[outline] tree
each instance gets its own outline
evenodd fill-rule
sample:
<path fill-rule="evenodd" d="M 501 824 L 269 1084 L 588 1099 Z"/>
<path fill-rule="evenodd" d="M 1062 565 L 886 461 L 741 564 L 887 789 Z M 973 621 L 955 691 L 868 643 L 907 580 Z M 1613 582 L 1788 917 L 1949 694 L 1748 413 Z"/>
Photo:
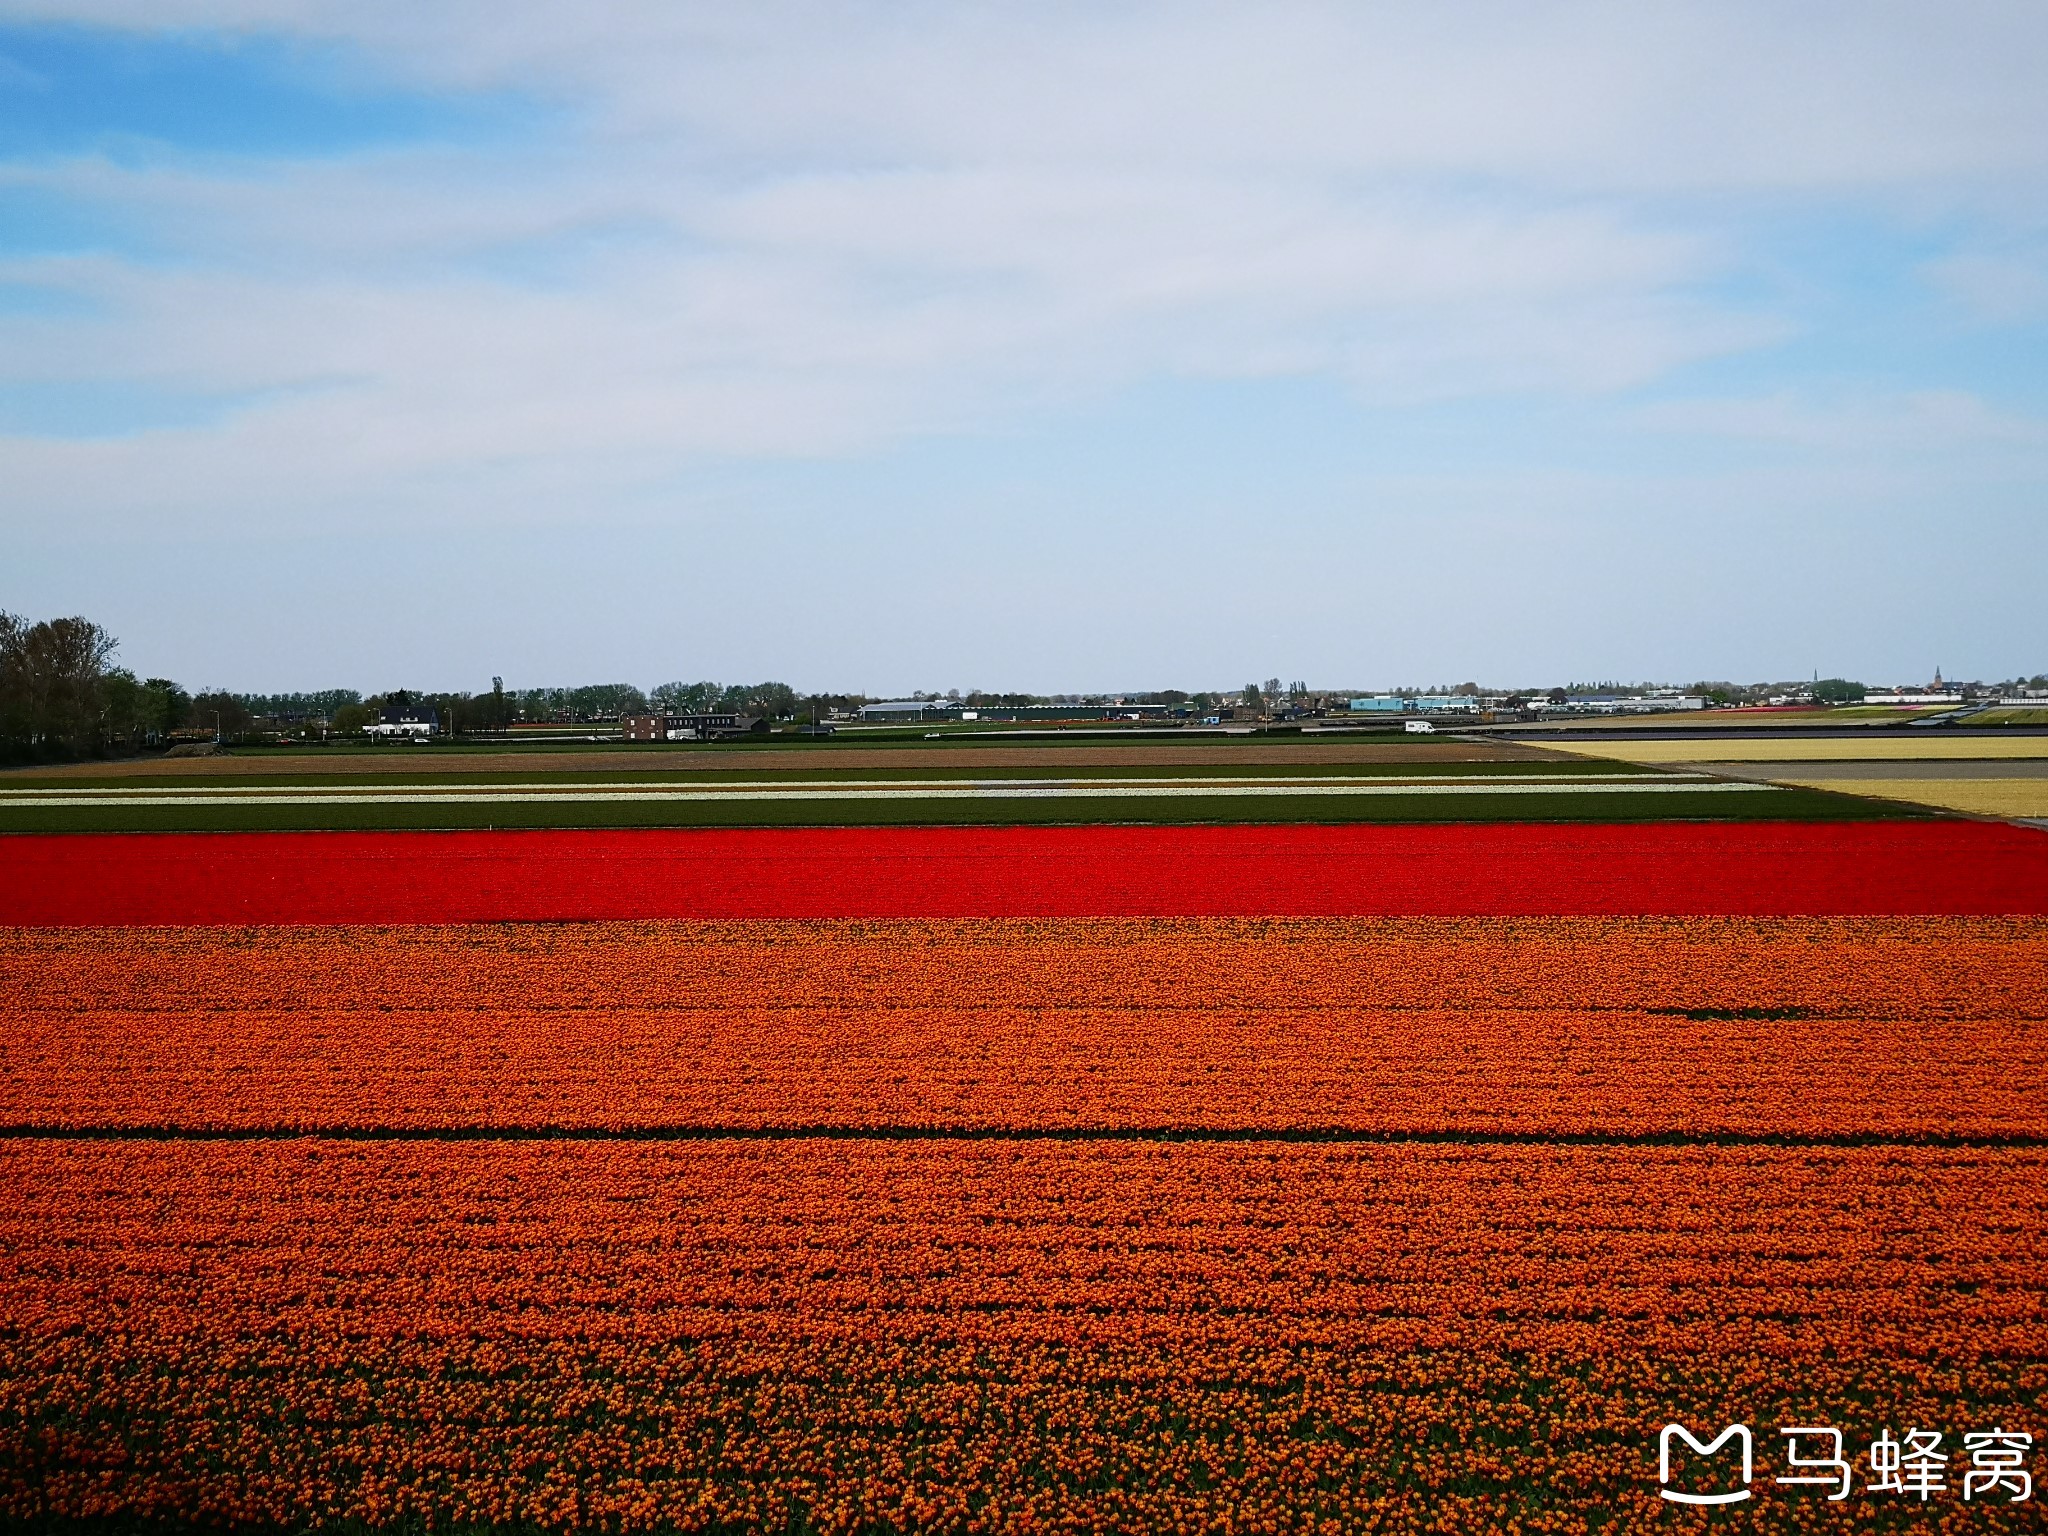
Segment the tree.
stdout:
<path fill-rule="evenodd" d="M 687 684 L 678 681 L 660 684 L 652 690 L 650 696 L 655 707 L 667 712 L 681 714 L 729 713 L 773 719 L 790 718 L 799 712 L 799 698 L 794 689 L 783 683 L 770 681 L 751 685 L 722 685 L 709 681 Z"/>
<path fill-rule="evenodd" d="M 193 729 L 213 729 L 223 739 L 244 734 L 254 725 L 254 716 L 238 695 L 221 689 L 203 692 L 194 697 L 187 713 L 186 722 Z"/>
<path fill-rule="evenodd" d="M 0 614 L 0 752 L 19 757 L 85 756 L 104 750 L 113 738 L 105 712 L 107 664 L 118 643 L 107 631 L 81 616 L 32 623 L 12 614 Z"/>
<path fill-rule="evenodd" d="M 163 697 L 126 668 L 112 668 L 105 673 L 101 689 L 101 717 L 105 739 L 110 746 L 116 743 L 143 744 L 160 739 L 165 729 L 161 716 Z"/>
<path fill-rule="evenodd" d="M 144 739 L 150 742 L 160 742 L 186 721 L 191 707 L 191 696 L 175 682 L 164 678 L 152 678 L 144 681 L 142 688 L 147 699 Z"/>
<path fill-rule="evenodd" d="M 1839 678 L 1831 678 L 1818 681 L 1812 685 L 1811 692 L 1817 702 L 1832 704 L 1861 703 L 1867 690 L 1863 684 Z"/>
<path fill-rule="evenodd" d="M 797 712 L 798 700 L 795 691 L 786 684 L 771 681 L 754 685 L 745 691 L 744 707 L 741 712 L 763 718 L 774 719 L 788 718 Z"/>
<path fill-rule="evenodd" d="M 687 684 L 678 681 L 661 684 L 654 689 L 651 696 L 655 704 L 665 711 L 682 714 L 708 713 L 715 707 L 724 689 L 718 683 L 707 681 Z"/>
<path fill-rule="evenodd" d="M 646 712 L 648 705 L 647 696 L 631 684 L 615 683 L 583 686 L 570 690 L 570 706 L 575 718 L 583 720 L 608 718 Z"/>
<path fill-rule="evenodd" d="M 273 694 L 237 694 L 240 701 L 253 717 L 267 720 L 280 727 L 291 725 L 308 726 L 331 719 L 333 712 L 345 705 L 360 703 L 360 696 L 355 690 L 338 688 L 317 691 Z"/>

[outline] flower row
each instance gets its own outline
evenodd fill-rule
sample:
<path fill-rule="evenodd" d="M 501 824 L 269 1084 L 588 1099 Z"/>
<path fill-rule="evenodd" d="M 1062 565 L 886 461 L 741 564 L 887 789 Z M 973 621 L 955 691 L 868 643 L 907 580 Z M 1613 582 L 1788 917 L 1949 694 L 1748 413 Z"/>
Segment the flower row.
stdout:
<path fill-rule="evenodd" d="M 1 1219 L 0 1523 L 118 1516 L 166 1523 L 525 1523 L 545 1529 L 1189 1529 L 1584 1530 L 1618 1512 L 1652 1518 L 1656 1426 L 1677 1414 L 1693 1422 L 2031 1423 L 2048 1380 L 2046 1154 L 1937 1151 L 965 1144 L 365 1144 L 361 1143 L 8 1144 L 0 1158 L 13 1197 Z M 1976 1530 L 2023 1529 L 2000 1511 L 1971 1510 Z"/>

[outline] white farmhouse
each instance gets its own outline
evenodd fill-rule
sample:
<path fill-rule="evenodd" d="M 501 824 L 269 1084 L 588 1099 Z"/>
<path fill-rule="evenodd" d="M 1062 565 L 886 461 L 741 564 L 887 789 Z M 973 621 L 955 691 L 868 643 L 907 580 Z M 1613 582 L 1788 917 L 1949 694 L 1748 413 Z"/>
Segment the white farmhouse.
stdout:
<path fill-rule="evenodd" d="M 375 720 L 365 728 L 371 736 L 424 739 L 434 736 L 439 731 L 438 712 L 433 706 L 413 703 L 387 704 Z"/>

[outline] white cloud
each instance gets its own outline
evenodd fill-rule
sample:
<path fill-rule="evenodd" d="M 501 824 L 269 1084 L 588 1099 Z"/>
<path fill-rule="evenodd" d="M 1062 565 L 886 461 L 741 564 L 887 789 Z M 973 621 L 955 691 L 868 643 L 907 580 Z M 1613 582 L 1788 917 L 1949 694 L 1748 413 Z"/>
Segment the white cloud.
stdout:
<path fill-rule="evenodd" d="M 1504 208 L 1456 198 L 1335 192 L 1319 182 L 1023 169 L 790 176 L 723 189 L 669 178 L 643 163 L 465 192 L 444 154 L 203 179 L 186 169 L 116 173 L 94 164 L 39 172 L 44 183 L 157 211 L 185 260 L 46 257 L 0 265 L 0 279 L 72 295 L 88 309 L 0 316 L 0 381 L 126 379 L 213 397 L 248 397 L 232 428 L 197 428 L 112 443 L 14 444 L 5 450 L 15 485 L 41 484 L 56 505 L 225 508 L 227 475 L 208 456 L 286 460 L 317 483 L 358 485 L 470 463 L 615 453 L 642 465 L 699 454 L 792 455 L 847 452 L 911 433 L 984 425 L 1011 410 L 1074 400 L 1158 373 L 1218 377 L 1321 373 L 1347 378 L 1366 399 L 1408 401 L 1504 389 L 1605 390 L 1752 339 L 1754 326 L 1666 294 L 1705 264 L 1696 241 L 1632 227 L 1598 208 Z"/>
<path fill-rule="evenodd" d="M 2048 61 L 2048 18 L 2032 0 L 1833 0 L 1791 7 L 1759 0 L 1590 0 L 1365 6 L 1302 0 L 1256 5 L 1205 3 L 890 4 L 778 0 L 742 7 L 622 0 L 613 3 L 362 0 L 4 0 L 0 15 L 144 28 L 223 27 L 349 42 L 389 68 L 441 86 L 530 88 L 582 105 L 616 133 L 708 135 L 702 151 L 803 164 L 925 164 L 1024 160 L 1488 175 L 1638 186 L 1799 186 L 2037 171 L 2048 157 L 2048 110 L 2037 87 Z"/>
<path fill-rule="evenodd" d="M 9 262 L 0 276 L 77 302 L 0 315 L 0 383 L 137 382 L 225 402 L 211 424 L 105 438 L 0 440 L 9 498 L 54 520 L 115 523 L 164 516 L 225 525 L 401 508 L 407 516 L 587 515 L 697 458 L 844 454 L 1086 400 L 1150 377 L 1334 376 L 1372 405 L 1522 391 L 1579 394 L 1625 388 L 1784 333 L 1786 318 L 1701 297 L 1735 259 L 1710 207 L 1716 198 L 1892 192 L 1997 207 L 2035 192 L 2048 148 L 2048 14 L 2031 5 L 1337 5 L 401 4 L 378 0 L 0 0 L 0 14 L 151 29 L 218 27 L 347 43 L 372 67 L 430 88 L 523 91 L 557 112 L 541 140 L 393 151 L 311 162 L 73 160 L 14 166 L 6 179 L 118 211 L 149 251 Z"/>

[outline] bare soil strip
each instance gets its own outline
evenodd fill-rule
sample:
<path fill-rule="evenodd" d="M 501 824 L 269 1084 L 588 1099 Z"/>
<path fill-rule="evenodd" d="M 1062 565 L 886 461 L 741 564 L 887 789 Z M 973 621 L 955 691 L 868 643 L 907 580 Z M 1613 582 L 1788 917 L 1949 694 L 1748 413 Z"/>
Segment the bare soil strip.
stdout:
<path fill-rule="evenodd" d="M 1452 739 L 1410 742 L 1369 741 L 999 747 L 918 746 L 857 748 L 618 750 L 352 752 L 348 751 L 168 759 L 159 756 L 121 761 L 31 766 L 4 771 L 0 777 L 105 779 L 173 776 L 198 778 L 306 774 L 402 775 L 636 771 L 712 772 L 916 768 L 1053 769 L 1069 766 L 1171 766 L 1569 761 L 1573 754 L 1510 742 Z"/>
<path fill-rule="evenodd" d="M 629 788 L 464 786 L 423 789 L 308 790 L 279 794 L 273 786 L 240 793 L 230 790 L 28 792 L 31 798 L 17 799 L 0 790 L 0 811 L 50 808 L 285 805 L 710 803 L 1007 800 L 1115 800 L 1268 798 L 1514 796 L 1625 794 L 1769 793 L 1773 786 L 1745 781 L 1705 780 L 1677 775 L 1645 780 L 1609 775 L 1588 775 L 1557 780 L 1493 777 L 1483 782 L 1368 783 L 1354 779 L 1277 782 L 1207 779 L 1188 784 L 1094 780 L 1055 782 L 854 783 L 828 782 Z"/>

